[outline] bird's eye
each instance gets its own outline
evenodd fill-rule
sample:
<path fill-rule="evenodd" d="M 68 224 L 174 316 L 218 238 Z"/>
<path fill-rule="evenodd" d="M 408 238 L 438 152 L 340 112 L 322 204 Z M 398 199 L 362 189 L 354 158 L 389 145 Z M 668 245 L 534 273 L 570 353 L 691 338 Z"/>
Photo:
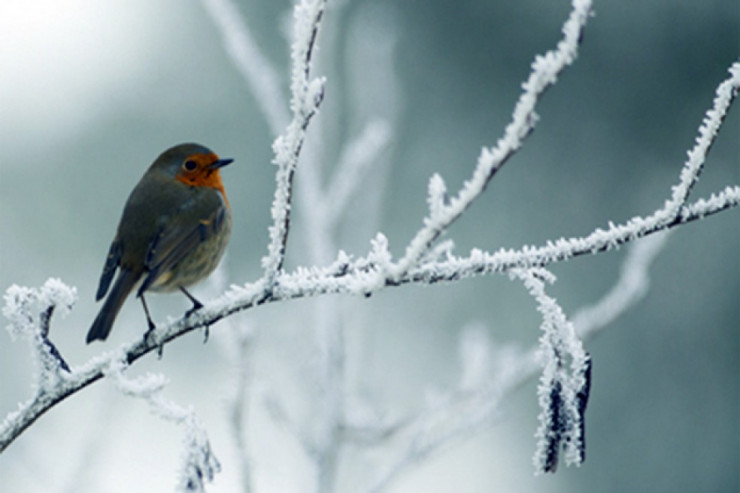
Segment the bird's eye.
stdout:
<path fill-rule="evenodd" d="M 190 160 L 186 160 L 183 164 L 182 166 L 185 171 L 192 171 L 196 169 L 197 165 L 196 161 Z"/>

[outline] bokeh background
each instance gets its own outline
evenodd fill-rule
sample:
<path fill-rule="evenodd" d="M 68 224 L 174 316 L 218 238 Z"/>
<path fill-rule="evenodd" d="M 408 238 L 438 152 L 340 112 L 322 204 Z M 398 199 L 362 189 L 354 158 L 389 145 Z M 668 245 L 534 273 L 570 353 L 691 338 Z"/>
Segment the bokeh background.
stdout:
<path fill-rule="evenodd" d="M 198 1 L 90 0 L 0 1 L 0 286 L 40 286 L 51 276 L 78 288 L 79 301 L 70 316 L 53 319 L 52 338 L 72 365 L 139 336 L 145 326 L 139 303 L 127 302 L 109 342 L 85 347 L 83 338 L 98 307 L 93 300 L 100 270 L 126 197 L 149 163 L 166 147 L 184 141 L 198 141 L 237 161 L 224 173 L 236 223 L 224 270 L 227 284 L 256 280 L 266 245 L 274 167 L 270 165 L 273 135 L 222 45 L 219 32 Z M 579 469 L 561 467 L 556 475 L 532 476 L 537 407 L 534 381 L 514 395 L 497 419 L 471 437 L 454 442 L 400 478 L 390 491 L 530 492 L 737 491 L 740 483 L 740 214 L 735 209 L 678 229 L 652 269 L 651 290 L 644 300 L 586 346 L 594 359 L 594 381 L 587 420 L 587 462 Z M 473 247 L 492 250 L 588 233 L 596 227 L 652 212 L 666 200 L 717 86 L 740 51 L 740 9 L 736 1 L 655 2 L 596 2 L 579 58 L 541 102 L 538 128 L 480 199 L 449 232 L 461 254 Z M 468 176 L 482 146 L 495 144 L 507 122 L 534 55 L 554 47 L 570 7 L 568 1 L 355 1 L 335 5 L 327 14 L 321 56 L 328 79 L 326 101 L 311 137 L 327 170 L 337 160 L 343 145 L 371 116 L 389 118 L 395 130 L 390 148 L 368 182 L 381 187 L 359 193 L 335 242 L 347 251 L 363 255 L 378 228 L 388 236 L 393 254 L 400 254 L 424 216 L 427 179 L 438 171 L 453 190 Z M 349 387 L 385 408 L 413 412 L 431 389 L 453 386 L 458 378 L 457 343 L 465 326 L 481 326 L 496 343 L 529 346 L 539 338 L 539 318 L 523 287 L 502 276 L 467 280 L 452 285 L 393 289 L 367 300 L 339 299 L 340 308 L 356 314 L 348 326 Z M 51 410 L 0 456 L 0 491 L 172 491 L 180 458 L 180 430 L 150 414 L 143 402 L 123 397 L 107 382 L 98 383 Z M 171 380 L 165 397 L 197 409 L 224 469 L 210 491 L 238 491 L 238 468 L 225 416 L 234 376 L 231 329 L 243 323 L 255 328 L 255 378 L 259 385 L 282 396 L 298 416 L 314 390 L 300 375 L 312 367 L 315 335 L 308 322 L 315 300 L 254 309 L 212 329 L 208 345 L 194 334 L 166 347 L 163 360 L 147 357 L 131 373 L 164 372 Z M 258 491 L 307 491 L 312 470 L 287 433 L 259 429 L 249 437 Z M 569 313 L 597 300 L 615 281 L 624 250 L 552 266 L 560 281 L 550 291 Z M 287 82 L 290 1 L 240 0 L 239 7 L 264 52 Z M 733 107 L 694 194 L 699 197 L 740 181 L 738 109 Z M 29 397 L 32 368 L 25 343 L 0 332 L 0 415 Z M 337 488 L 351 493 L 373 475 L 372 462 L 347 454 Z M 308 262 L 299 209 L 288 253 L 288 269 Z M 151 297 L 156 320 L 179 315 L 187 304 L 177 296 Z M 379 78 L 375 45 L 383 48 L 386 78 Z M 212 283 L 194 291 L 205 299 L 217 294 Z"/>

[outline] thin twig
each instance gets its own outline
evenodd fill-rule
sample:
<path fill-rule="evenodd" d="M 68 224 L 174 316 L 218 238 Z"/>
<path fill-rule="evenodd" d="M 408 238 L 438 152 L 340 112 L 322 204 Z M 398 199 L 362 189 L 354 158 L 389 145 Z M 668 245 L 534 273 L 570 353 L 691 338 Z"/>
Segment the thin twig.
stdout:
<path fill-rule="evenodd" d="M 292 47 L 292 58 L 293 64 L 291 90 L 292 96 L 290 106 L 293 113 L 293 118 L 282 135 L 276 139 L 273 145 L 275 156 L 273 162 L 277 165 L 275 193 L 271 210 L 274 224 L 269 228 L 270 240 L 267 256 L 261 259 L 269 288 L 274 285 L 276 277 L 283 267 L 290 223 L 293 179 L 305 138 L 306 130 L 312 118 L 316 114 L 324 96 L 324 78 L 310 80 L 310 71 L 313 63 L 312 55 L 326 4 L 326 0 L 316 0 L 310 4 L 304 1 L 295 7 L 295 41 Z"/>

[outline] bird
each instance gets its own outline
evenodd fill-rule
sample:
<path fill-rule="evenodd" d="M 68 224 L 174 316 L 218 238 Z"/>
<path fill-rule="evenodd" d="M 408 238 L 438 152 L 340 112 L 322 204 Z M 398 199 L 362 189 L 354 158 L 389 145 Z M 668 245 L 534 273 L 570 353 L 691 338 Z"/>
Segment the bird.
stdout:
<path fill-rule="evenodd" d="M 141 299 L 148 325 L 144 340 L 157 328 L 151 318 L 144 294 L 148 292 L 166 292 L 181 291 L 194 305 L 185 313 L 186 318 L 203 306 L 186 288 L 205 278 L 216 268 L 224 253 L 230 236 L 232 225 L 231 209 L 220 175 L 221 168 L 231 163 L 234 159 L 222 159 L 207 147 L 193 143 L 183 143 L 167 149 L 155 159 L 133 190 L 128 198 L 104 264 L 96 295 L 96 302 L 107 296 L 86 337 L 86 343 L 107 338 L 119 311 L 129 294 L 136 289 L 136 297 Z M 110 287 L 117 270 L 117 277 Z"/>

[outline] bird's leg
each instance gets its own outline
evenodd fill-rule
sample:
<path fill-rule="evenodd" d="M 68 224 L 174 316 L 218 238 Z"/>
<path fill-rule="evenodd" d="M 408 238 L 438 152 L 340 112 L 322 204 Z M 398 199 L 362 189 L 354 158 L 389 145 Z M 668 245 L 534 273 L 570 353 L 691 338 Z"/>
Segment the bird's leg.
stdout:
<path fill-rule="evenodd" d="M 203 307 L 203 304 L 200 302 L 182 286 L 179 286 L 179 288 L 183 293 L 184 295 L 188 297 L 193 304 L 192 308 L 187 311 L 185 315 L 186 318 L 199 309 Z"/>
<path fill-rule="evenodd" d="M 144 335 L 144 339 L 147 339 L 150 334 L 157 328 L 151 318 L 146 301 L 142 293 L 140 296 L 147 320 L 148 326 L 148 330 Z"/>
<path fill-rule="evenodd" d="M 184 287 L 180 286 L 179 288 L 190 300 L 193 304 L 193 307 L 186 312 L 185 317 L 186 318 L 196 311 L 203 307 L 203 304 L 187 291 Z M 209 325 L 205 325 L 204 332 L 204 343 L 208 342 L 209 334 Z"/>
<path fill-rule="evenodd" d="M 140 296 L 143 305 L 147 320 L 148 325 L 148 329 L 143 336 L 144 342 L 148 342 L 149 338 L 153 333 L 156 327 L 152 320 L 144 297 L 142 292 Z M 163 343 L 158 346 L 158 358 L 161 359 L 163 352 Z"/>

